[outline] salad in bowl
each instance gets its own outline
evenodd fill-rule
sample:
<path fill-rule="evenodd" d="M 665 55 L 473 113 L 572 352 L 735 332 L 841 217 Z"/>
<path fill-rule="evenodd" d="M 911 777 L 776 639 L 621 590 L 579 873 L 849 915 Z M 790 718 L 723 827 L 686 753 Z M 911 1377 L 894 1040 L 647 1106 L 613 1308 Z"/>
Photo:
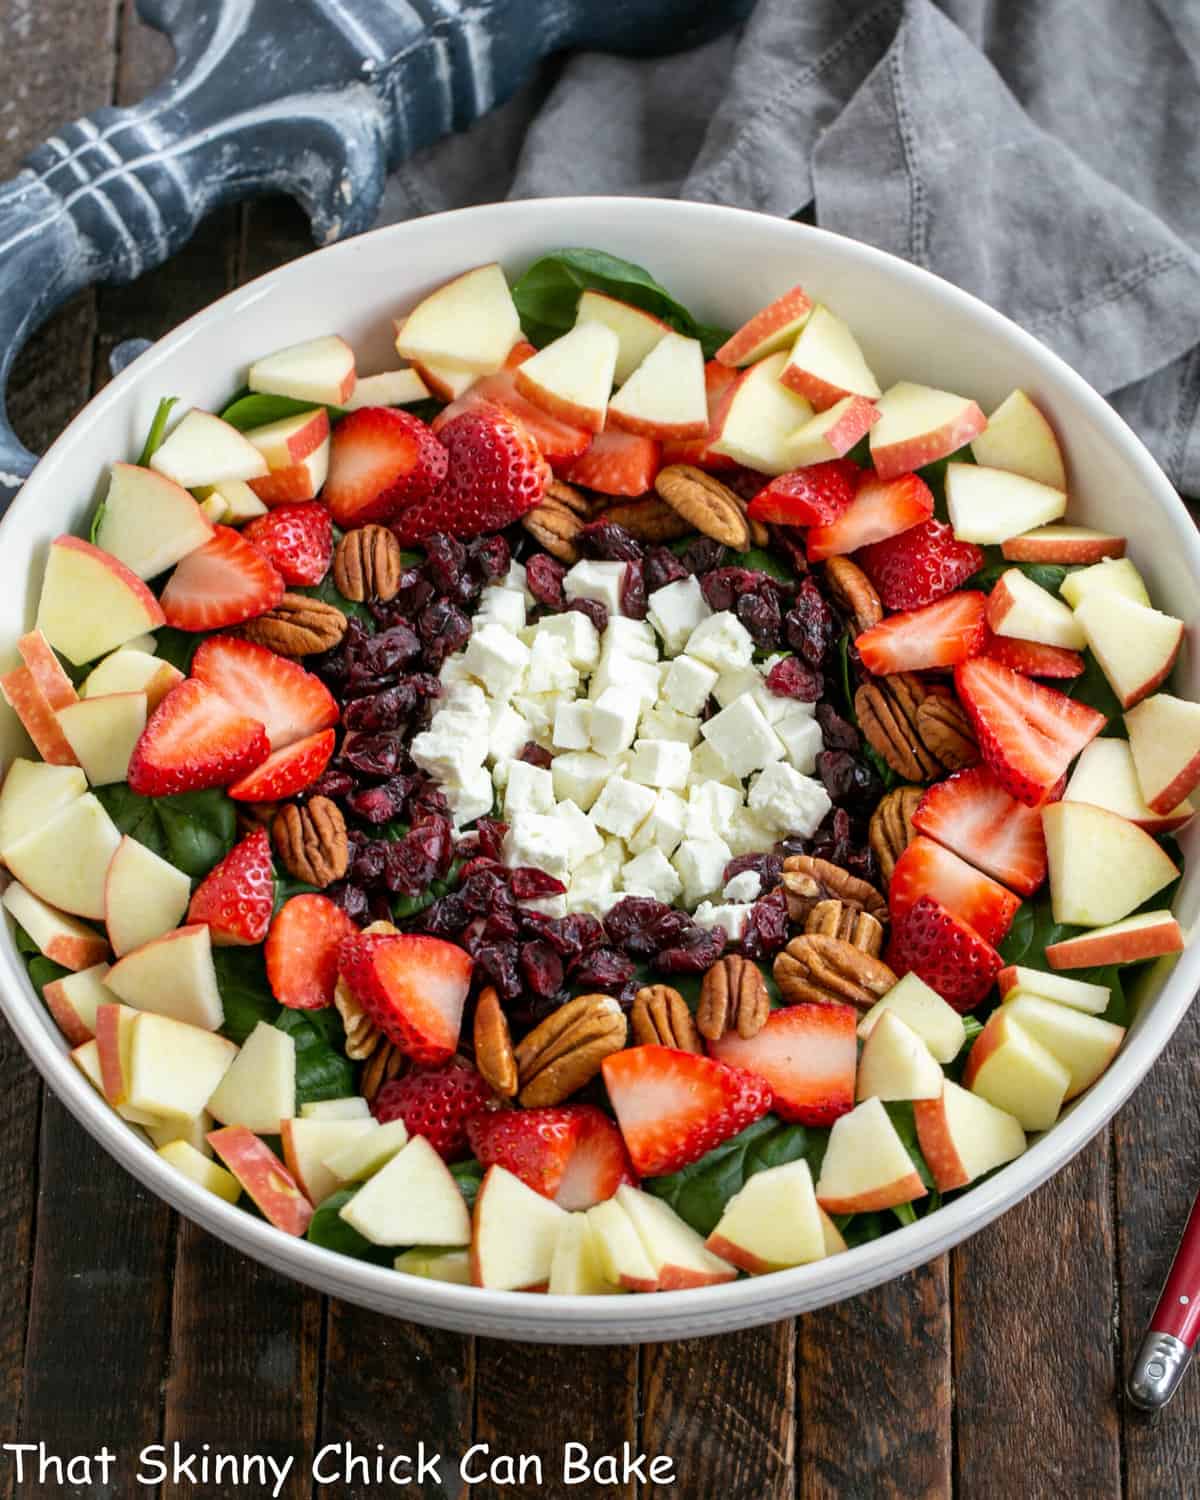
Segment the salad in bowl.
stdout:
<path fill-rule="evenodd" d="M 291 1236 L 403 1273 L 495 1291 L 594 1296 L 693 1289 L 810 1265 L 926 1217 L 1020 1155 L 1120 1054 L 1139 968 L 1185 946 L 1172 906 L 1200 765 L 1200 707 L 1171 690 L 1185 623 L 1155 606 L 1138 566 L 1137 539 L 1079 523 L 1053 412 L 1016 388 L 986 413 L 970 392 L 877 376 L 854 330 L 855 308 L 787 286 L 734 330 L 704 325 L 646 270 L 599 250 L 545 254 L 511 282 L 499 264 L 480 265 L 433 289 L 388 330 L 398 361 L 368 374 L 336 327 L 234 369 L 219 412 L 165 396 L 140 452 L 112 465 L 87 530 L 49 543 L 35 620 L 0 688 L 34 748 L 10 763 L 0 793 L 4 901 L 33 984 L 95 1092 L 179 1174 Z"/>

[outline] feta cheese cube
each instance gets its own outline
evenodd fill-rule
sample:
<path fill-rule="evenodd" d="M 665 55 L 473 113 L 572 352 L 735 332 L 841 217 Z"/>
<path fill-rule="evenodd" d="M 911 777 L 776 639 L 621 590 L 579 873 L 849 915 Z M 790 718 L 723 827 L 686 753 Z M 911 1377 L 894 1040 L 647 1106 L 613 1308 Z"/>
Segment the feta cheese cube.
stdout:
<path fill-rule="evenodd" d="M 634 752 L 629 765 L 628 775 L 631 780 L 650 787 L 680 790 L 686 786 L 691 762 L 691 751 L 679 740 L 638 739 L 634 745 Z"/>
<path fill-rule="evenodd" d="M 568 914 L 569 908 L 567 894 L 557 895 L 528 899 L 519 903 L 523 910 L 537 913 L 549 918 L 560 919 Z"/>
<path fill-rule="evenodd" d="M 754 666 L 749 666 L 725 670 L 720 674 L 714 693 L 717 702 L 724 709 L 745 693 L 749 695 L 762 710 L 769 723 L 773 724 L 788 711 L 792 701 L 769 692 L 762 676 Z"/>
<path fill-rule="evenodd" d="M 700 713 L 718 681 L 718 674 L 714 669 L 685 653 L 676 657 L 669 665 L 660 690 L 661 699 L 680 714 L 694 716 Z"/>
<path fill-rule="evenodd" d="M 540 634 L 535 635 L 526 672 L 524 688 L 527 693 L 541 695 L 556 692 L 576 692 L 579 682 L 579 671 L 569 660 L 564 642 L 559 638 Z"/>
<path fill-rule="evenodd" d="M 695 746 L 700 736 L 700 720 L 696 717 L 682 714 L 672 707 L 660 701 L 657 705 L 643 710 L 640 727 L 641 736 L 645 738 L 678 740 L 689 747 Z"/>
<path fill-rule="evenodd" d="M 784 746 L 785 756 L 794 769 L 805 775 L 812 775 L 816 766 L 816 758 L 823 745 L 820 727 L 815 718 L 801 706 L 796 710 L 790 710 L 773 724 L 774 731 Z"/>
<path fill-rule="evenodd" d="M 445 793 L 448 805 L 456 829 L 460 829 L 480 817 L 490 814 L 493 807 L 495 793 L 491 774 L 486 767 L 479 767 L 465 777 L 460 786 L 446 786 Z"/>
<path fill-rule="evenodd" d="M 728 846 L 722 839 L 710 838 L 686 838 L 675 851 L 672 862 L 683 883 L 683 897 L 688 907 L 694 909 L 701 899 L 722 888 L 724 868 L 731 856 Z"/>
<path fill-rule="evenodd" d="M 687 643 L 687 653 L 720 671 L 749 666 L 753 657 L 753 638 L 731 611 L 721 611 L 702 620 L 689 637 Z"/>
<path fill-rule="evenodd" d="M 622 867 L 621 878 L 623 890 L 628 894 L 646 896 L 670 904 L 679 896 L 683 888 L 680 877 L 665 855 L 656 847 L 636 856 Z"/>
<path fill-rule="evenodd" d="M 596 754 L 587 752 L 571 752 L 555 756 L 550 767 L 556 799 L 560 801 L 572 800 L 585 812 L 591 808 L 604 784 L 612 772 L 608 760 Z"/>
<path fill-rule="evenodd" d="M 533 604 L 534 600 L 527 587 L 527 574 L 525 566 L 514 560 L 510 562 L 507 573 L 501 581 L 502 586 L 510 590 L 520 592 L 524 595 L 527 607 Z"/>
<path fill-rule="evenodd" d="M 734 773 L 742 777 L 784 756 L 784 746 L 756 702 L 746 693 L 701 725 L 701 734 L 718 752 Z"/>
<path fill-rule="evenodd" d="M 514 760 L 510 766 L 505 790 L 504 805 L 505 818 L 511 819 L 519 813 L 549 814 L 553 812 L 555 804 L 553 779 L 550 771 L 520 760 Z"/>
<path fill-rule="evenodd" d="M 483 689 L 477 683 L 470 681 L 459 681 L 447 685 L 435 711 L 434 718 L 439 719 L 447 715 L 466 715 L 478 720 L 486 718 L 489 712 L 487 700 Z"/>
<path fill-rule="evenodd" d="M 446 658 L 439 672 L 439 679 L 445 688 L 456 682 L 469 682 L 473 680 L 466 666 L 464 654 L 460 652 L 452 654 Z"/>
<path fill-rule="evenodd" d="M 512 700 L 513 707 L 527 722 L 529 729 L 528 739 L 549 748 L 552 742 L 552 726 L 558 703 L 557 695 L 536 695 L 516 694 Z"/>
<path fill-rule="evenodd" d="M 515 758 L 531 737 L 530 727 L 527 720 L 508 703 L 500 702 L 492 705 L 490 716 L 487 747 L 487 758 L 494 763 L 501 760 Z"/>
<path fill-rule="evenodd" d="M 608 839 L 601 850 L 581 861 L 574 871 L 568 891 L 568 904 L 572 910 L 597 910 L 596 898 L 612 893 L 619 885 L 620 871 L 626 860 L 625 846 L 620 839 Z"/>
<path fill-rule="evenodd" d="M 683 837 L 687 811 L 687 804 L 679 794 L 669 789 L 661 789 L 657 795 L 654 807 L 629 840 L 630 853 L 637 854 L 656 847 L 669 858 L 674 852 Z"/>
<path fill-rule="evenodd" d="M 758 900 L 762 892 L 762 882 L 759 873 L 751 868 L 740 872 L 725 884 L 723 892 L 724 901 L 738 903 L 752 903 Z"/>
<path fill-rule="evenodd" d="M 655 792 L 622 776 L 615 776 L 608 780 L 591 810 L 592 820 L 597 828 L 623 839 L 630 837 L 651 811 L 656 801 Z"/>
<path fill-rule="evenodd" d="M 517 637 L 498 624 L 490 622 L 474 630 L 464 654 L 464 664 L 468 671 L 483 684 L 489 696 L 495 699 L 508 699 L 516 692 L 524 676 L 530 657 L 530 651 Z"/>
<path fill-rule="evenodd" d="M 634 694 L 615 685 L 606 689 L 592 704 L 591 725 L 591 740 L 594 749 L 601 755 L 611 755 L 626 749 L 634 743 L 642 701 Z"/>
<path fill-rule="evenodd" d="M 689 786 L 702 785 L 708 782 L 717 782 L 736 787 L 741 791 L 741 779 L 731 768 L 713 745 L 705 740 L 693 750 L 691 768 L 689 775 Z"/>
<path fill-rule="evenodd" d="M 741 939 L 750 909 L 749 904 L 715 904 L 703 901 L 696 909 L 693 915 L 697 925 L 709 930 L 718 927 L 723 927 L 730 942 L 736 942 Z"/>
<path fill-rule="evenodd" d="M 502 847 L 502 861 L 509 868 L 532 866 L 566 884 L 569 872 L 567 837 L 563 823 L 552 814 L 520 811 L 512 814 Z"/>
<path fill-rule="evenodd" d="M 555 715 L 552 737 L 554 747 L 566 750 L 587 750 L 591 743 L 591 724 L 593 705 L 587 700 L 559 701 Z"/>
<path fill-rule="evenodd" d="M 609 620 L 602 638 L 602 652 L 606 654 L 617 653 L 646 661 L 657 663 L 659 653 L 653 628 L 644 620 L 638 620 L 614 614 Z"/>
<path fill-rule="evenodd" d="M 743 802 L 741 787 L 712 781 L 690 786 L 684 832 L 686 838 L 702 838 L 724 837 Z"/>
<path fill-rule="evenodd" d="M 668 653 L 674 655 L 683 650 L 692 632 L 712 614 L 703 596 L 699 583 L 694 575 L 684 579 L 678 580 L 651 593 L 648 598 L 647 617 L 661 638 Z"/>
<path fill-rule="evenodd" d="M 475 623 L 494 622 L 515 634 L 524 628 L 526 621 L 526 610 L 524 593 L 502 587 L 490 586 L 482 590 L 475 611 Z"/>
<path fill-rule="evenodd" d="M 777 833 L 761 820 L 758 815 L 747 808 L 741 808 L 732 818 L 729 829 L 724 836 L 734 856 L 769 851 L 777 840 Z"/>
<path fill-rule="evenodd" d="M 415 764 L 445 787 L 462 786 L 473 771 L 479 767 L 475 747 L 460 735 L 435 728 L 431 728 L 415 736 L 410 745 L 410 753 Z"/>
<path fill-rule="evenodd" d="M 600 636 L 591 620 L 579 611 L 568 610 L 558 614 L 545 617 L 536 624 L 533 638 L 538 639 L 544 636 L 561 642 L 572 665 L 581 670 L 590 670 L 598 663 L 600 652 Z"/>
<path fill-rule="evenodd" d="M 602 652 L 599 663 L 590 680 L 589 695 L 594 701 L 611 687 L 618 687 L 623 695 L 637 702 L 640 711 L 642 705 L 653 704 L 658 697 L 660 682 L 657 664 L 622 654 L 607 654 Z"/>
<path fill-rule="evenodd" d="M 575 802 L 568 799 L 558 803 L 553 814 L 565 828 L 567 838 L 569 867 L 574 870 L 584 861 L 604 848 L 604 839 L 591 819 Z"/>
<path fill-rule="evenodd" d="M 803 775 L 784 762 L 775 762 L 765 768 L 752 785 L 748 799 L 749 808 L 779 833 L 791 833 L 804 837 L 811 836 L 832 808 L 832 802 L 820 781 Z"/>
<path fill-rule="evenodd" d="M 563 583 L 566 600 L 571 601 L 581 598 L 594 599 L 605 605 L 612 616 L 621 613 L 621 598 L 627 567 L 625 562 L 583 560 L 576 564 L 564 574 Z"/>

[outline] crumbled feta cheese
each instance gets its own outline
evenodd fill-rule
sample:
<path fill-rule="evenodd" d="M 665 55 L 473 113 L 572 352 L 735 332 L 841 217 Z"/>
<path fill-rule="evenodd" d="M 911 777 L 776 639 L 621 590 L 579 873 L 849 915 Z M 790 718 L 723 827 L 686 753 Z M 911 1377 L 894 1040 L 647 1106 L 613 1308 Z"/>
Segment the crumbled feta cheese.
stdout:
<path fill-rule="evenodd" d="M 672 862 L 683 883 L 683 895 L 687 906 L 694 908 L 700 900 L 722 887 L 724 868 L 731 856 L 728 846 L 722 839 L 711 838 L 686 838 L 675 851 Z"/>
<path fill-rule="evenodd" d="M 524 628 L 526 621 L 526 610 L 524 593 L 501 587 L 490 586 L 481 591 L 475 614 L 475 627 L 482 623 L 493 622 L 515 634 Z"/>
<path fill-rule="evenodd" d="M 685 653 L 676 657 L 669 665 L 660 692 L 661 699 L 681 714 L 694 716 L 700 713 L 718 682 L 718 674 L 713 668 Z"/>
<path fill-rule="evenodd" d="M 642 706 L 654 703 L 658 696 L 660 683 L 658 665 L 622 654 L 607 654 L 602 652 L 600 661 L 590 680 L 589 695 L 595 701 L 611 687 L 617 687 L 626 696 L 637 703 L 639 712 Z"/>
<path fill-rule="evenodd" d="M 531 737 L 530 727 L 527 720 L 508 703 L 501 702 L 492 704 L 487 749 L 488 759 L 494 763 L 501 760 L 515 758 Z"/>
<path fill-rule="evenodd" d="M 803 775 L 784 762 L 775 762 L 764 769 L 751 786 L 748 801 L 749 807 L 778 832 L 795 834 L 802 837 L 811 836 L 832 808 L 832 803 L 824 787 L 819 781 Z"/>
<path fill-rule="evenodd" d="M 692 751 L 691 770 L 689 774 L 689 785 L 702 785 L 707 782 L 719 782 L 737 787 L 741 791 L 741 779 L 729 766 L 714 745 L 705 740 Z"/>
<path fill-rule="evenodd" d="M 710 781 L 690 786 L 684 836 L 693 839 L 724 837 L 743 802 L 742 788 L 714 781 Z"/>
<path fill-rule="evenodd" d="M 736 942 L 741 939 L 750 909 L 749 904 L 715 904 L 705 901 L 698 906 L 694 913 L 694 919 L 699 926 L 709 930 L 721 926 L 725 931 L 730 942 Z"/>
<path fill-rule="evenodd" d="M 591 724 L 593 705 L 587 700 L 560 701 L 556 710 L 553 727 L 552 740 L 555 748 L 566 750 L 587 750 L 591 743 Z"/>
<path fill-rule="evenodd" d="M 574 870 L 586 860 L 604 848 L 604 839 L 593 822 L 574 801 L 569 799 L 558 802 L 553 814 L 563 826 L 567 837 L 569 867 Z"/>
<path fill-rule="evenodd" d="M 484 686 L 489 696 L 496 699 L 509 699 L 518 689 L 524 676 L 530 657 L 529 649 L 514 635 L 496 623 L 488 623 L 474 630 L 464 654 L 464 665 Z"/>
<path fill-rule="evenodd" d="M 657 664 L 658 660 L 657 643 L 653 629 L 646 621 L 634 619 L 620 615 L 613 615 L 609 620 L 602 636 L 602 654 L 619 654 Z"/>
<path fill-rule="evenodd" d="M 566 692 L 574 695 L 579 685 L 579 671 L 569 660 L 564 642 L 555 636 L 536 634 L 531 650 L 524 685 L 526 693 L 538 695 Z"/>
<path fill-rule="evenodd" d="M 630 851 L 635 854 L 644 852 L 651 848 L 657 848 L 669 858 L 674 852 L 683 837 L 688 805 L 679 794 L 669 789 L 663 789 L 658 792 L 654 807 L 629 840 Z"/>
<path fill-rule="evenodd" d="M 492 775 L 486 767 L 481 766 L 468 774 L 459 786 L 448 785 L 444 788 L 448 807 L 456 828 L 460 829 L 480 817 L 490 814 L 493 808 L 494 794 Z"/>
<path fill-rule="evenodd" d="M 550 769 L 556 798 L 560 801 L 572 800 L 585 812 L 591 808 L 611 772 L 610 762 L 596 754 L 582 751 L 555 755 Z"/>
<path fill-rule="evenodd" d="M 510 563 L 507 573 L 500 583 L 505 588 L 523 593 L 527 607 L 533 604 L 534 600 L 527 587 L 527 576 L 526 567 L 513 559 Z"/>
<path fill-rule="evenodd" d="M 598 828 L 624 839 L 630 837 L 655 806 L 656 797 L 654 791 L 619 775 L 608 780 L 591 810 L 592 820 Z"/>
<path fill-rule="evenodd" d="M 621 613 L 621 597 L 628 564 L 624 562 L 583 560 L 577 563 L 564 575 L 563 582 L 565 596 L 568 601 L 583 598 L 596 600 L 605 605 L 611 616 Z"/>
<path fill-rule="evenodd" d="M 823 742 L 820 727 L 813 715 L 804 711 L 803 705 L 790 710 L 774 723 L 773 728 L 783 744 L 786 757 L 794 769 L 805 775 L 812 775 L 816 766 L 816 757 L 822 748 Z"/>
<path fill-rule="evenodd" d="M 637 696 L 615 685 L 606 689 L 592 704 L 591 727 L 590 731 L 593 748 L 601 755 L 611 755 L 631 747 L 636 735 L 641 704 Z"/>
<path fill-rule="evenodd" d="M 683 650 L 692 632 L 712 614 L 697 580 L 693 575 L 660 588 L 648 596 L 647 617 L 661 638 L 668 653 L 674 655 Z"/>
<path fill-rule="evenodd" d="M 645 709 L 642 714 L 640 729 L 641 736 L 645 738 L 678 740 L 690 747 L 695 746 L 700 736 L 700 718 L 682 714 L 670 706 L 660 701 L 655 707 Z"/>
<path fill-rule="evenodd" d="M 723 835 L 734 856 L 769 851 L 777 840 L 777 833 L 748 808 L 740 808 L 732 819 L 728 831 Z"/>
<path fill-rule="evenodd" d="M 746 693 L 721 710 L 701 726 L 701 735 L 714 747 L 736 775 L 743 777 L 775 760 L 782 758 L 785 749 L 756 702 Z"/>
<path fill-rule="evenodd" d="M 725 884 L 723 892 L 724 901 L 738 903 L 752 903 L 760 898 L 762 883 L 759 873 L 751 868 L 740 872 Z"/>
<path fill-rule="evenodd" d="M 550 771 L 521 760 L 515 760 L 510 767 L 505 791 L 504 806 L 505 817 L 509 819 L 519 813 L 531 813 L 546 814 L 553 812 L 555 801 L 553 779 Z"/>
<path fill-rule="evenodd" d="M 754 648 L 752 636 L 731 611 L 721 611 L 702 620 L 687 640 L 687 652 L 720 672 L 747 666 L 752 662 Z"/>
<path fill-rule="evenodd" d="M 566 916 L 570 910 L 566 894 L 534 898 L 530 898 L 519 903 L 523 910 L 536 913 L 552 919 L 560 919 Z"/>
<path fill-rule="evenodd" d="M 543 636 L 562 641 L 569 662 L 579 670 L 589 671 L 598 663 L 600 652 L 600 636 L 591 620 L 579 611 L 569 610 L 558 614 L 547 616 L 538 622 L 534 629 L 534 640 Z"/>
<path fill-rule="evenodd" d="M 682 891 L 682 882 L 678 874 L 665 855 L 656 847 L 638 855 L 623 866 L 621 873 L 621 880 L 624 891 L 629 894 L 650 897 L 668 904 L 672 903 Z"/>
<path fill-rule="evenodd" d="M 757 703 L 769 723 L 773 724 L 788 711 L 792 700 L 775 695 L 768 690 L 762 676 L 754 665 L 726 670 L 720 674 L 713 694 L 721 708 L 727 707 L 743 694 L 748 695 Z"/>
<path fill-rule="evenodd" d="M 444 688 L 456 682 L 469 682 L 473 680 L 465 662 L 464 654 L 460 652 L 452 654 L 446 658 L 439 672 L 439 679 Z"/>
<path fill-rule="evenodd" d="M 548 748 L 551 744 L 553 720 L 558 706 L 557 695 L 540 695 L 518 694 L 512 698 L 512 706 L 526 721 L 529 727 L 528 738 Z"/>
<path fill-rule="evenodd" d="M 519 811 L 511 816 L 502 847 L 502 862 L 510 868 L 523 867 L 534 867 L 566 884 L 569 872 L 567 837 L 563 823 L 552 814 Z"/>
<path fill-rule="evenodd" d="M 650 787 L 680 790 L 686 786 L 691 762 L 691 751 L 679 740 L 637 739 L 628 770 L 629 779 Z"/>

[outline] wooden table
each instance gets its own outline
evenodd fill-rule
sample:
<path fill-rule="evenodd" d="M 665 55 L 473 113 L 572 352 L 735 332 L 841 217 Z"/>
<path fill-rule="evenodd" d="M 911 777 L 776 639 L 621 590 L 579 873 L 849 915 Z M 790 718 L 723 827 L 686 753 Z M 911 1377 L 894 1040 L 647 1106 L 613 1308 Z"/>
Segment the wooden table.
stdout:
<path fill-rule="evenodd" d="M 390 1492 L 374 1483 L 314 1484 L 307 1467 L 320 1445 L 351 1440 L 360 1453 L 413 1450 L 419 1440 L 447 1455 L 442 1482 L 394 1493 L 458 1496 L 457 1457 L 473 1443 L 545 1458 L 543 1485 L 475 1484 L 469 1494 L 763 1500 L 841 1496 L 1129 1496 L 1133 1500 L 1196 1494 L 1200 1464 L 1200 1374 L 1192 1376 L 1158 1424 L 1148 1424 L 1123 1402 L 1118 1388 L 1200 1175 L 1200 1139 L 1195 1127 L 1200 1017 L 1192 1016 L 1120 1118 L 1050 1184 L 958 1251 L 874 1293 L 786 1325 L 698 1343 L 588 1351 L 487 1342 L 386 1321 L 283 1281 L 177 1218 L 125 1175 L 47 1094 L 6 1028 L 0 1035 L 0 1442 L 41 1442 L 65 1457 L 111 1447 L 121 1473 L 109 1494 L 143 1497 L 156 1489 L 133 1482 L 137 1452 L 158 1442 L 298 1458 L 282 1495 L 359 1497 Z M 11 397 L 14 424 L 32 448 L 44 447 L 106 377 L 109 349 L 127 336 L 157 336 L 228 289 L 309 248 L 297 210 L 273 200 L 214 218 L 172 265 L 130 288 L 79 297 L 25 353 Z M 132 0 L 3 0 L 0 19 L 6 90 L 0 106 L 0 171 L 4 176 L 62 120 L 109 102 L 136 99 L 167 69 L 167 48 L 132 16 Z M 676 1484 L 563 1485 L 560 1456 L 568 1440 L 587 1444 L 594 1454 L 632 1449 L 674 1458 Z M 0 1453 L 0 1497 L 35 1491 Z M 266 1494 L 216 1485 L 203 1494 Z"/>

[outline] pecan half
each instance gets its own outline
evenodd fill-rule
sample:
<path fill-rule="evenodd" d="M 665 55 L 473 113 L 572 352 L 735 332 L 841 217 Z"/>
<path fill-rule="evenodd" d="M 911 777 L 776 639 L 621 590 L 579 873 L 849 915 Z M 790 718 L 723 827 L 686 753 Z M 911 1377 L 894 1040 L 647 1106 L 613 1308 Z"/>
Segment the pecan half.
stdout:
<path fill-rule="evenodd" d="M 880 623 L 883 617 L 883 607 L 876 589 L 862 569 L 848 557 L 836 556 L 825 560 L 824 567 L 826 584 L 834 599 L 853 624 L 856 635 Z"/>
<path fill-rule="evenodd" d="M 544 550 L 564 563 L 575 564 L 579 556 L 574 540 L 584 523 L 579 515 L 557 500 L 540 504 L 521 518 L 521 524 Z"/>
<path fill-rule="evenodd" d="M 544 503 L 556 503 L 584 518 L 589 517 L 595 507 L 590 497 L 582 491 L 557 478 L 551 478 L 544 493 Z"/>
<path fill-rule="evenodd" d="M 886 900 L 874 886 L 833 863 L 810 855 L 791 855 L 784 860 L 781 882 L 787 896 L 790 915 L 793 921 L 802 922 L 815 903 L 835 897 L 845 904 L 868 912 L 882 924 L 886 923 L 888 912 Z"/>
<path fill-rule="evenodd" d="M 241 628 L 244 637 L 285 657 L 297 658 L 330 650 L 340 642 L 347 628 L 347 617 L 333 605 L 300 593 L 287 592 L 273 609 L 245 623 Z"/>
<path fill-rule="evenodd" d="M 348 869 L 349 851 L 346 827 L 342 811 L 328 798 L 316 795 L 302 807 L 288 803 L 280 809 L 272 823 L 272 839 L 280 861 L 294 878 L 322 888 L 343 877 Z"/>
<path fill-rule="evenodd" d="M 842 939 L 821 934 L 807 934 L 792 940 L 776 957 L 773 966 L 774 977 L 785 1002 L 851 1003 L 864 1009 L 873 1006 L 897 981 L 897 977 L 886 964 Z"/>
<path fill-rule="evenodd" d="M 658 984 L 641 988 L 636 995 L 630 1018 L 634 1040 L 637 1045 L 660 1045 L 695 1054 L 703 1054 L 703 1041 L 687 1004 L 678 991 L 667 985 Z"/>
<path fill-rule="evenodd" d="M 518 1086 L 518 1069 L 507 1019 L 500 1005 L 496 990 L 490 986 L 481 991 L 476 1004 L 473 1032 L 475 1060 L 479 1072 L 494 1091 L 503 1098 L 512 1098 L 516 1094 Z"/>
<path fill-rule="evenodd" d="M 693 529 L 692 524 L 657 495 L 653 494 L 645 497 L 617 501 L 608 505 L 596 519 L 619 524 L 637 540 L 651 544 L 665 543 L 689 535 Z"/>
<path fill-rule="evenodd" d="M 334 581 L 341 595 L 357 603 L 373 598 L 385 602 L 393 599 L 398 591 L 402 568 L 402 550 L 394 534 L 386 527 L 370 524 L 345 533 L 335 551 L 332 565 Z"/>
<path fill-rule="evenodd" d="M 873 957 L 878 957 L 882 951 L 884 939 L 883 925 L 869 913 L 835 898 L 830 898 L 816 902 L 807 914 L 804 930 L 807 935 L 823 935 L 841 939 Z"/>
<path fill-rule="evenodd" d="M 707 970 L 703 977 L 696 1019 L 697 1028 L 706 1039 L 714 1042 L 734 1030 L 742 1039 L 749 1039 L 761 1032 L 770 1012 L 770 1001 L 764 977 L 754 962 L 738 955 L 726 955 Z"/>
<path fill-rule="evenodd" d="M 899 673 L 862 683 L 855 696 L 854 707 L 860 729 L 868 741 L 894 772 L 910 782 L 928 781 L 942 770 L 940 763 L 926 747 L 917 728 L 917 712 L 926 697 L 926 690 L 917 677 L 907 673 Z"/>
<path fill-rule="evenodd" d="M 737 495 L 719 480 L 699 469 L 684 463 L 664 467 L 656 477 L 655 487 L 661 498 L 703 534 L 738 551 L 746 551 L 750 544 L 750 528 Z"/>
<path fill-rule="evenodd" d="M 361 1061 L 365 1065 L 359 1081 L 360 1093 L 367 1099 L 372 1101 L 384 1083 L 406 1071 L 409 1059 L 369 1020 L 343 980 L 339 977 L 335 990 L 334 1003 L 342 1019 L 345 1031 L 344 1054 L 352 1061 Z M 375 922 L 364 929 L 364 934 L 396 934 L 399 930 L 389 922 Z"/>
<path fill-rule="evenodd" d="M 924 745 L 946 770 L 953 771 L 978 763 L 981 756 L 972 728 L 965 712 L 956 698 L 944 693 L 929 693 L 919 706 L 916 715 L 916 729 Z"/>
<path fill-rule="evenodd" d="M 876 806 L 869 823 L 868 842 L 874 854 L 884 881 L 890 882 L 896 862 L 916 834 L 912 818 L 924 794 L 923 789 L 915 786 L 899 786 L 887 793 Z"/>
<path fill-rule="evenodd" d="M 519 1075 L 519 1102 L 526 1108 L 559 1104 L 595 1077 L 606 1057 L 624 1047 L 627 1035 L 627 1023 L 618 1001 L 604 993 L 578 996 L 547 1017 L 518 1044 L 515 1052 Z"/>

